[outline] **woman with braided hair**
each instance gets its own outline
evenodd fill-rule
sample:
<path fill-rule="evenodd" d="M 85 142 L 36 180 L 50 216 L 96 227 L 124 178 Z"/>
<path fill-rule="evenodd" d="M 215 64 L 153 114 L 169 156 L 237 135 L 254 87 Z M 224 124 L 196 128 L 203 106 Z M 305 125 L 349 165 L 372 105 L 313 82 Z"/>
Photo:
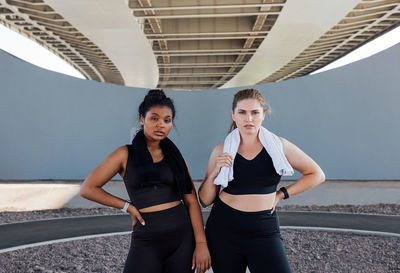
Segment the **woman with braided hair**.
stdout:
<path fill-rule="evenodd" d="M 133 221 L 131 245 L 123 272 L 142 273 L 186 273 L 193 272 L 197 267 L 197 272 L 202 273 L 211 267 L 211 262 L 206 240 L 200 207 L 197 200 L 195 189 L 185 162 L 180 152 L 173 142 L 167 138 L 172 126 L 175 115 L 175 108 L 172 100 L 166 96 L 162 90 L 150 90 L 139 107 L 139 115 L 142 128 L 136 135 L 130 145 L 121 146 L 108 156 L 96 169 L 92 171 L 82 184 L 81 196 L 105 205 L 121 209 L 131 215 Z M 118 173 L 123 178 L 131 203 L 102 190 L 102 186 Z"/>

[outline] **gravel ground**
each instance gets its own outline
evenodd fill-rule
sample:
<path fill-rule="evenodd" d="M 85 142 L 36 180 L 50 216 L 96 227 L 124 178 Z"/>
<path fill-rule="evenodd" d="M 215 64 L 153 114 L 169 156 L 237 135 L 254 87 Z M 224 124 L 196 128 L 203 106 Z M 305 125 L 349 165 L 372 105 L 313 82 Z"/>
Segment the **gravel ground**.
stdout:
<path fill-rule="evenodd" d="M 347 233 L 295 230 L 282 230 L 282 235 L 287 253 L 293 272 L 308 273 L 326 272 L 333 273 L 337 272 L 354 273 L 400 273 L 400 237 L 386 237 L 366 235 L 358 235 Z M 26 273 L 41 272 L 47 273 L 76 272 L 103 272 L 110 273 L 122 271 L 129 247 L 130 235 L 112 236 L 72 241 L 19 250 L 0 254 L 1 267 L 0 272 Z"/>
<path fill-rule="evenodd" d="M 367 235 L 361 235 L 343 232 L 308 231 L 302 230 L 282 230 L 282 235 L 293 272 L 308 273 L 326 272 L 367 273 L 400 273 L 400 237 L 387 237 Z M 66 242 L 18 250 L 0 254 L 0 272 L 15 273 L 26 273 L 37 272 L 50 273 L 73 272 L 122 272 L 123 266 L 129 247 L 130 235 L 119 235 Z M 112 208 L 103 208 L 81 209 L 62 208 L 55 210 L 45 210 L 29 212 L 0 212 L 0 224 L 17 222 L 80 216 L 120 214 L 120 211 Z M 400 205 L 387 204 L 357 206 L 351 205 L 317 206 L 285 206 L 279 207 L 279 211 L 316 211 L 400 215 Z"/>
<path fill-rule="evenodd" d="M 88 209 L 68 208 L 60 208 L 62 209 L 50 210 L 43 210 L 27 212 L 22 211 L 18 212 L 0 212 L 0 224 L 15 223 L 25 221 L 32 221 L 50 219 L 67 217 L 86 216 L 104 215 L 123 214 L 121 211 L 113 208 L 92 208 Z M 331 212 L 352 213 L 356 213 L 360 214 L 364 213 L 371 214 L 396 215 L 400 215 L 400 204 L 379 204 L 377 205 L 343 205 L 321 206 L 278 206 L 278 211 L 316 211 Z M 204 210 L 210 210 L 211 206 Z"/>
<path fill-rule="evenodd" d="M 26 211 L 10 212 L 4 211 L 0 213 L 0 224 L 16 223 L 18 222 L 43 220 L 61 218 L 69 217 L 86 216 L 97 216 L 106 215 L 125 214 L 119 210 L 114 208 L 101 207 L 99 208 L 65 208 L 49 210 Z"/>

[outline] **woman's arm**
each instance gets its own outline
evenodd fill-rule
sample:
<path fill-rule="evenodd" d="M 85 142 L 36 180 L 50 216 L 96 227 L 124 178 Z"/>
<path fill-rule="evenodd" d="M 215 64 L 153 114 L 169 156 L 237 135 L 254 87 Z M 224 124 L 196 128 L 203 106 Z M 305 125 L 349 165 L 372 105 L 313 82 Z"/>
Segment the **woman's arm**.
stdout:
<path fill-rule="evenodd" d="M 113 177 L 118 173 L 120 173 L 125 169 L 124 165 L 126 161 L 127 163 L 128 151 L 126 146 L 121 146 L 112 153 L 97 167 L 90 173 L 81 186 L 80 195 L 85 198 L 96 202 L 104 205 L 120 209 L 123 208 L 126 201 L 109 193 L 102 189 L 103 184 L 104 185 Z M 140 221 L 143 225 L 144 222 L 140 214 L 134 206 L 129 205 L 128 212 L 132 217 L 134 221 L 133 228 L 134 228 L 136 219 Z"/>
<path fill-rule="evenodd" d="M 303 176 L 295 182 L 287 187 L 286 188 L 288 192 L 289 196 L 295 195 L 303 192 L 325 181 L 325 174 L 316 162 L 310 157 L 295 145 L 284 138 L 280 137 L 283 146 L 283 150 L 286 157 L 291 166 L 302 174 Z M 278 202 L 284 198 L 284 194 L 280 191 L 277 191 L 276 199 L 275 203 L 274 208 Z"/>
<path fill-rule="evenodd" d="M 216 177 L 217 177 L 222 166 L 228 167 L 232 166 L 232 157 L 227 153 L 223 153 L 223 147 L 224 143 L 221 143 L 215 147 L 211 154 L 209 161 L 207 170 L 206 175 L 199 189 L 199 196 L 200 202 L 203 207 L 206 207 L 213 203 L 216 197 L 220 190 L 220 186 L 213 183 Z"/>
<path fill-rule="evenodd" d="M 205 234 L 203 221 L 201 211 L 199 204 L 197 200 L 197 196 L 193 185 L 193 189 L 191 194 L 184 194 L 184 200 L 185 204 L 188 208 L 189 213 L 195 238 L 196 245 L 192 261 L 192 269 L 196 267 L 198 272 L 204 272 L 211 267 L 211 259 L 208 248 Z"/>
<path fill-rule="evenodd" d="M 194 234 L 196 245 L 192 261 L 192 269 L 197 267 L 197 273 L 204 272 L 211 267 L 211 259 L 208 248 L 205 234 L 203 220 L 200 206 L 199 205 L 195 189 L 193 182 L 192 183 L 192 193 L 184 195 L 184 200 L 185 204 L 188 208 Z"/>

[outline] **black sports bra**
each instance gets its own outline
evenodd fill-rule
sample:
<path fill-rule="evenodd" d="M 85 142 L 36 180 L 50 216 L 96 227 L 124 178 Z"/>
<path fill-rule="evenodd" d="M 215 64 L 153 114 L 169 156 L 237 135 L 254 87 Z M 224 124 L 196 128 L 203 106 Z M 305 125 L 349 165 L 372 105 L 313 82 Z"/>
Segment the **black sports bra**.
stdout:
<path fill-rule="evenodd" d="M 155 168 L 159 168 L 160 172 L 161 184 L 152 184 L 141 186 L 137 172 L 135 171 L 133 157 L 132 153 L 128 147 L 128 158 L 125 173 L 123 179 L 129 196 L 134 206 L 138 209 L 165 203 L 181 200 L 177 188 L 172 171 L 165 159 L 164 159 L 159 162 L 153 163 Z"/>
<path fill-rule="evenodd" d="M 238 153 L 236 155 L 234 161 L 233 170 L 234 180 L 230 181 L 227 187 L 222 190 L 228 193 L 234 195 L 247 194 L 266 194 L 275 192 L 278 184 L 282 176 L 276 173 L 272 160 L 265 148 L 263 147 L 261 151 L 254 159 L 250 160 L 246 159 Z"/>

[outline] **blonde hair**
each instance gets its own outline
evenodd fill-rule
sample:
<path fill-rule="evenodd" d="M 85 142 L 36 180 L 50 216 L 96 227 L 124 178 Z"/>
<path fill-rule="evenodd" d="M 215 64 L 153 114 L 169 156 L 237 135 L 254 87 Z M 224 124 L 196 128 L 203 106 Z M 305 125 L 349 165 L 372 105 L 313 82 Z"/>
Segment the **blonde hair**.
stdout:
<path fill-rule="evenodd" d="M 266 102 L 263 96 L 258 90 L 254 89 L 244 89 L 239 91 L 234 95 L 234 98 L 232 104 L 232 112 L 234 112 L 237 106 L 237 103 L 242 100 L 247 99 L 256 99 L 260 104 L 263 109 L 264 113 L 268 113 L 269 116 L 271 113 L 271 109 L 270 105 Z M 232 122 L 229 131 L 230 132 L 237 128 L 236 124 L 232 119 Z"/>

